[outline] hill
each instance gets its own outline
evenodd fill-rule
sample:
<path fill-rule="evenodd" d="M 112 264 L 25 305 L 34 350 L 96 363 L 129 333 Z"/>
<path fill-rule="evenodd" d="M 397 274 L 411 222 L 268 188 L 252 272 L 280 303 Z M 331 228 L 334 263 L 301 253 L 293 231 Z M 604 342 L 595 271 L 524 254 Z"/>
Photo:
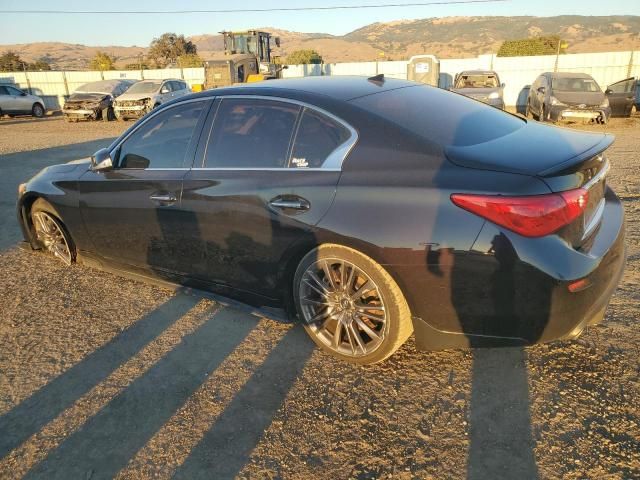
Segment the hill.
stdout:
<path fill-rule="evenodd" d="M 275 52 L 283 56 L 299 49 L 316 49 L 327 62 L 362 61 L 378 59 L 404 60 L 414 54 L 431 53 L 443 58 L 455 58 L 474 57 L 479 54 L 496 52 L 503 40 L 543 35 L 558 34 L 569 43 L 568 53 L 575 53 L 640 49 L 640 16 L 571 16 L 537 17 L 526 16 L 512 17 L 485 16 L 481 17 L 451 17 L 393 21 L 368 25 L 342 36 L 336 36 L 320 33 L 305 33 L 263 28 L 282 38 L 281 48 Z M 17 51 L 25 60 L 32 61 L 46 56 L 57 69 L 86 69 L 90 60 L 99 49 L 117 57 L 118 66 L 137 62 L 140 54 L 144 54 L 147 48 L 136 46 L 90 46 L 52 42 L 10 45 L 0 45 L 0 51 L 11 50 Z M 200 55 L 204 58 L 223 49 L 222 35 L 216 34 L 203 34 L 189 37 L 197 46 Z"/>

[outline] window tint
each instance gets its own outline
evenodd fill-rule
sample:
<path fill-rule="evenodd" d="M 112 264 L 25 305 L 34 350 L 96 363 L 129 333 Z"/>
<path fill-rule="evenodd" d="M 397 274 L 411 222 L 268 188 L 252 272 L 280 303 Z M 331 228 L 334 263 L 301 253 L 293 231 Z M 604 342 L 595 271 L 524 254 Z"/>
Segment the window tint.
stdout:
<path fill-rule="evenodd" d="M 159 113 L 141 126 L 122 144 L 118 155 L 120 168 L 178 168 L 183 167 L 184 158 L 199 119 L 207 103 L 206 101 L 185 103 L 167 109 Z"/>
<path fill-rule="evenodd" d="M 293 168 L 316 168 L 321 167 L 326 158 L 338 147 L 350 138 L 350 133 L 348 129 L 337 122 L 322 114 L 310 109 L 305 109 L 296 135 L 290 166 Z"/>
<path fill-rule="evenodd" d="M 381 92 L 351 100 L 354 104 L 384 118 L 417 135 L 433 143 L 446 146 L 451 145 L 461 146 L 482 143 L 512 133 L 525 125 L 525 120 L 464 96 L 428 86 L 410 86 Z"/>
<path fill-rule="evenodd" d="M 9 94 L 11 95 L 18 96 L 22 95 L 23 92 L 13 87 L 7 86 L 6 88 Z"/>
<path fill-rule="evenodd" d="M 300 108 L 296 105 L 275 101 L 251 99 L 227 99 L 223 99 L 218 109 L 214 126 L 208 145 L 205 166 L 211 168 L 269 168 L 286 167 L 289 148 L 294 127 Z"/>
<path fill-rule="evenodd" d="M 8 95 L 8 91 L 7 91 L 6 87 L 2 86 L 0 86 L 0 95 Z"/>
<path fill-rule="evenodd" d="M 608 87 L 614 93 L 628 93 L 633 91 L 635 87 L 635 79 L 630 79 L 630 80 L 619 82 Z"/>

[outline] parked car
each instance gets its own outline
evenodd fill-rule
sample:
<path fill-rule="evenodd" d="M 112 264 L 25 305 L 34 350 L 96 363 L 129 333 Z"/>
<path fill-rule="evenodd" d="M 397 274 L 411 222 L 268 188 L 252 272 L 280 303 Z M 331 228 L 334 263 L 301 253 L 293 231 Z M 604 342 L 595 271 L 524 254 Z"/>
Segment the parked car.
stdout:
<path fill-rule="evenodd" d="M 588 325 L 600 322 L 625 265 L 624 208 L 605 180 L 609 165 L 605 152 L 615 139 L 610 135 L 573 131 L 530 121 L 445 90 L 379 75 L 368 80 L 360 77 L 314 77 L 273 81 L 206 91 L 177 99 L 157 108 L 104 149 L 85 159 L 47 168 L 19 187 L 18 213 L 24 236 L 32 248 L 47 250 L 69 265 L 78 259 L 216 292 L 261 307 L 281 307 L 301 320 L 314 342 L 336 357 L 365 365 L 391 356 L 414 330 L 418 350 L 471 346 L 522 345 L 576 337 Z"/>
<path fill-rule="evenodd" d="M 164 80 L 146 80 L 138 82 L 130 88 L 127 92 L 116 99 L 115 108 L 116 117 L 120 120 L 132 118 L 139 118 L 155 108 L 169 101 L 187 94 L 191 93 L 188 85 L 185 81 L 177 79 L 168 79 Z"/>
<path fill-rule="evenodd" d="M 11 85 L 0 85 L 0 117 L 6 114 L 10 116 L 17 115 L 31 115 L 39 118 L 44 116 L 46 112 L 45 104 L 42 98 L 38 96 L 29 94 Z"/>
<path fill-rule="evenodd" d="M 638 107 L 640 103 L 640 80 L 634 77 L 631 77 L 608 86 L 605 92 L 610 104 L 612 116 L 621 117 L 629 117 L 636 111 L 640 111 Z"/>
<path fill-rule="evenodd" d="M 111 80 L 105 80 L 87 83 L 77 88 L 73 94 L 68 98 L 63 107 L 63 114 L 66 121 L 91 120 L 96 120 L 105 119 L 110 121 L 115 119 L 113 108 L 113 104 L 115 97 L 125 92 L 136 81 L 125 79 L 115 79 Z"/>
<path fill-rule="evenodd" d="M 540 75 L 532 85 L 529 94 L 527 105 L 527 115 L 542 121 L 549 121 L 556 122 L 566 120 L 590 120 L 600 123 L 606 123 L 611 115 L 611 109 L 609 101 L 597 83 L 590 75 L 581 73 L 554 73 L 548 72 Z"/>
<path fill-rule="evenodd" d="M 464 71 L 456 75 L 452 91 L 480 101 L 501 109 L 505 108 L 503 93 L 505 84 L 500 82 L 498 74 L 494 71 L 476 70 Z"/>

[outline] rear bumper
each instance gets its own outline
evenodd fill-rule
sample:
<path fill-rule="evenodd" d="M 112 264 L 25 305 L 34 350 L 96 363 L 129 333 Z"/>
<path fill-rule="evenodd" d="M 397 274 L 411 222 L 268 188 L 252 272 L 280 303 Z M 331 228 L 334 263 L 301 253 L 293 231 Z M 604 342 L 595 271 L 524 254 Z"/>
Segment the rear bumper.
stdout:
<path fill-rule="evenodd" d="M 417 349 L 424 350 L 465 347 L 526 345 L 576 337 L 589 325 L 599 323 L 623 273 L 626 258 L 623 208 L 615 194 L 608 190 L 602 223 L 589 244 L 588 251 L 576 250 L 562 242 L 557 235 L 531 240 L 502 230 L 487 221 L 470 253 L 451 256 L 450 266 L 441 266 L 439 282 L 423 283 L 421 292 L 408 288 L 407 297 L 414 316 L 413 320 Z M 584 278 L 589 286 L 581 291 L 571 292 L 568 287 L 573 282 Z M 422 275 L 417 269 L 412 276 L 416 279 Z M 426 292 L 424 285 L 429 285 L 428 289 L 436 292 Z M 424 266 L 411 268 L 424 270 Z"/>

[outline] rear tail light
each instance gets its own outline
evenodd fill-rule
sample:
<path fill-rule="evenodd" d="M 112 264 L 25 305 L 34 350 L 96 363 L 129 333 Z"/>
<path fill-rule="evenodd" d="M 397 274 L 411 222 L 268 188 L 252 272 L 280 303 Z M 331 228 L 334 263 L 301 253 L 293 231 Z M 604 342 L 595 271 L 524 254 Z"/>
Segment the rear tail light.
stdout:
<path fill-rule="evenodd" d="M 527 237 L 541 237 L 550 234 L 571 223 L 584 212 L 587 205 L 588 195 L 587 190 L 580 188 L 563 192 L 542 195 L 526 196 L 511 196 L 460 194 L 453 194 L 450 199 L 456 205 L 501 226 Z"/>

